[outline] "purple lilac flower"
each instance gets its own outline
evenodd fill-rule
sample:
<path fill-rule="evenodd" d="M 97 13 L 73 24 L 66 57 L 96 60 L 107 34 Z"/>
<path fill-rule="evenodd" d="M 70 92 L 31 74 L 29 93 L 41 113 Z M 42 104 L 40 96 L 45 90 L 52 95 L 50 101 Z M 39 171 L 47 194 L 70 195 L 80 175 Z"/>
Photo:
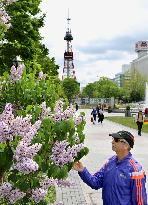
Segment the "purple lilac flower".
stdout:
<path fill-rule="evenodd" d="M 24 65 L 22 64 L 20 65 L 16 68 L 14 65 L 11 67 L 11 71 L 10 78 L 13 82 L 15 82 L 21 79 L 22 77 L 23 72 L 24 68 Z"/>
<path fill-rule="evenodd" d="M 63 112 L 63 103 L 60 99 L 58 102 L 57 100 L 54 110 L 55 113 L 59 113 Z"/>
<path fill-rule="evenodd" d="M 15 204 L 16 202 L 17 201 L 24 197 L 26 194 L 27 193 L 22 192 L 18 189 L 14 189 L 16 190 L 12 190 L 8 196 L 6 197 L 10 204 Z"/>
<path fill-rule="evenodd" d="M 54 185 L 55 184 L 55 180 L 54 179 L 50 179 L 47 177 L 41 181 L 40 180 L 40 184 L 41 188 L 46 190 L 47 188 L 47 191 L 49 187 Z"/>
<path fill-rule="evenodd" d="M 67 141 L 65 140 L 63 141 L 56 141 L 55 145 L 53 146 L 52 151 L 51 160 L 55 162 L 54 163 L 58 166 L 63 166 L 63 165 L 74 161 L 74 157 L 78 156 L 77 155 L 84 146 L 82 145 L 84 144 L 81 144 L 75 145 L 71 147 Z"/>
<path fill-rule="evenodd" d="M 38 203 L 42 200 L 43 200 L 47 193 L 47 190 L 45 190 L 41 188 L 35 188 L 37 189 L 33 189 L 32 192 L 32 199 L 37 203 Z"/>
<path fill-rule="evenodd" d="M 12 141 L 13 139 L 12 133 L 10 128 L 4 121 L 0 121 L 0 143 L 6 142 L 7 140 Z"/>
<path fill-rule="evenodd" d="M 42 120 L 50 115 L 51 109 L 49 106 L 47 109 L 46 104 L 46 102 L 43 102 L 41 105 L 42 113 L 41 111 L 40 119 Z"/>
<path fill-rule="evenodd" d="M 56 180 L 56 183 L 60 188 L 61 186 L 66 187 L 70 187 L 75 185 L 75 183 L 73 182 L 71 182 L 67 180 Z"/>
<path fill-rule="evenodd" d="M 79 117 L 74 117 L 74 119 L 75 125 L 79 125 L 83 120 L 82 116 L 77 116 Z"/>
<path fill-rule="evenodd" d="M 36 143 L 30 146 L 28 146 L 28 144 L 23 142 L 22 140 L 18 145 L 16 149 L 16 151 L 14 157 L 17 161 L 24 157 L 26 157 L 32 159 L 37 153 L 41 148 L 42 144 L 40 144 Z"/>
<path fill-rule="evenodd" d="M 27 115 L 27 116 L 23 118 L 22 116 L 19 116 L 15 118 L 12 122 L 11 127 L 13 131 L 14 135 L 18 135 L 23 137 L 23 136 L 29 132 L 30 128 L 32 125 L 30 121 L 31 121 L 32 117 L 31 115 Z"/>
<path fill-rule="evenodd" d="M 56 105 L 54 109 L 54 113 L 55 112 L 52 116 L 52 118 L 55 122 L 59 122 L 63 120 L 67 120 L 72 117 L 74 116 L 75 112 L 75 111 L 72 105 L 68 107 L 67 108 L 64 112 L 63 109 L 63 102 L 61 101 L 57 101 Z"/>
<path fill-rule="evenodd" d="M 30 145 L 32 140 L 37 133 L 37 132 L 41 125 L 41 121 L 39 120 L 35 122 L 30 128 L 28 133 L 26 133 L 23 139 L 23 142 L 28 143 L 26 144 Z"/>
<path fill-rule="evenodd" d="M 4 182 L 0 187 L 0 196 L 5 197 L 10 194 L 10 192 L 12 189 L 12 185 L 8 182 Z"/>
<path fill-rule="evenodd" d="M 5 10 L 0 9 L 0 22 L 5 25 L 9 24 L 7 23 L 12 19 L 10 17 Z"/>
<path fill-rule="evenodd" d="M 11 103 L 7 103 L 4 110 L 2 114 L 0 114 L 0 121 L 4 121 L 6 124 L 10 125 L 12 120 L 14 119 L 14 115 L 12 113 L 12 104 Z"/>
<path fill-rule="evenodd" d="M 13 189 L 12 185 L 8 182 L 3 183 L 0 187 L 0 196 L 6 198 L 9 202 L 9 203 L 13 204 L 18 200 L 22 198 L 27 194 L 23 192 L 22 192 L 18 189 Z"/>
<path fill-rule="evenodd" d="M 45 80 L 46 78 L 46 74 L 43 73 L 43 71 L 40 71 L 39 74 L 39 79 L 41 80 Z"/>
<path fill-rule="evenodd" d="M 17 162 L 14 166 L 14 169 L 16 169 L 21 172 L 25 174 L 29 174 L 29 173 L 37 171 L 39 167 L 37 163 L 31 159 L 29 158 L 23 157 L 25 158 L 21 158 L 21 160 Z"/>

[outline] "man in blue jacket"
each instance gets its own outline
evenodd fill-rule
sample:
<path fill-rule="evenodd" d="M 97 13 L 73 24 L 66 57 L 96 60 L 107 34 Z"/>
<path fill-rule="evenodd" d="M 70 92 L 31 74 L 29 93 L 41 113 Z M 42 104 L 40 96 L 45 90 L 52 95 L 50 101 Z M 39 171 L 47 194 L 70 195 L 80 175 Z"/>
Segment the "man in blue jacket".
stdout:
<path fill-rule="evenodd" d="M 103 205 L 147 205 L 147 197 L 145 185 L 146 181 L 146 176 L 144 171 L 141 166 L 132 156 L 130 152 L 131 148 L 133 148 L 134 142 L 134 136 L 130 132 L 124 131 L 118 131 L 120 132 L 110 134 L 108 135 L 112 136 L 112 150 L 116 152 L 116 155 L 110 158 L 102 168 L 97 172 L 94 175 L 90 174 L 86 167 L 79 161 L 74 163 L 73 168 L 78 171 L 79 175 L 84 182 L 93 189 L 97 189 L 102 188 L 102 193 Z"/>

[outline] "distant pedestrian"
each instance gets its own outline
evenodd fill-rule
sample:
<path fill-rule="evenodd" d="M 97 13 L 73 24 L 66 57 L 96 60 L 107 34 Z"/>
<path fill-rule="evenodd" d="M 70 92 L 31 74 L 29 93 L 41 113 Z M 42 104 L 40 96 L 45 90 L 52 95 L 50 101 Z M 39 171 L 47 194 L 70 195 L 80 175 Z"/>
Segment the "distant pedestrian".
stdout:
<path fill-rule="evenodd" d="M 76 111 L 78 111 L 79 107 L 77 103 L 75 104 L 76 106 Z"/>
<path fill-rule="evenodd" d="M 141 136 L 141 132 L 144 120 L 144 117 L 142 111 L 143 110 L 139 110 L 138 114 L 135 116 L 135 121 L 138 127 L 138 135 Z"/>
<path fill-rule="evenodd" d="M 93 124 L 95 124 L 96 120 L 97 112 L 96 108 L 92 108 L 94 109 L 92 110 L 91 114 L 93 117 Z"/>
<path fill-rule="evenodd" d="M 104 115 L 102 109 L 101 110 L 100 108 L 99 113 L 98 123 L 101 122 L 101 125 L 104 119 Z"/>
<path fill-rule="evenodd" d="M 104 205 L 147 205 L 147 197 L 145 183 L 146 185 L 146 176 L 141 165 L 134 159 L 130 151 L 134 144 L 134 136 L 130 132 L 124 131 L 118 131 L 120 132 L 110 134 L 108 135 L 112 136 L 112 150 L 117 153 L 107 161 L 102 168 L 93 175 L 89 172 L 87 168 L 83 166 L 83 164 L 79 161 L 74 163 L 73 169 L 76 170 L 83 181 L 84 182 L 93 189 L 99 190 L 98 189 L 102 188 L 102 197 Z M 103 144 L 99 146 L 104 146 Z"/>
<path fill-rule="evenodd" d="M 99 114 L 100 106 L 98 104 L 96 107 L 98 117 L 99 119 L 100 112 Z"/>

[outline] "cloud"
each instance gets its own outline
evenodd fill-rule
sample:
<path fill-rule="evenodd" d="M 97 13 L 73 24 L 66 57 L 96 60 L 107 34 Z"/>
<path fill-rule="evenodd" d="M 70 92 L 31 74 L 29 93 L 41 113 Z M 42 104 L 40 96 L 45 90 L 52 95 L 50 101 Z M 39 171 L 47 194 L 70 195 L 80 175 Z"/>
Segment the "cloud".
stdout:
<path fill-rule="evenodd" d="M 116 73 L 121 72 L 122 64 L 128 64 L 137 57 L 135 50 L 135 42 L 142 40 L 148 40 L 148 17 L 147 13 L 148 9 L 148 0 L 111 0 L 113 1 L 105 0 L 95 0 L 89 1 L 83 0 L 79 1 L 65 0 L 60 1 L 58 0 L 51 1 L 51 0 L 42 1 L 41 10 L 46 13 L 45 27 L 41 29 L 41 33 L 44 38 L 43 42 L 48 47 L 50 56 L 54 56 L 57 63 L 60 67 L 60 76 L 62 73 L 64 62 L 64 52 L 66 48 L 66 43 L 64 40 L 64 36 L 67 28 L 67 24 L 66 20 L 68 7 L 70 10 L 70 17 L 71 19 L 70 26 L 74 40 L 72 42 L 74 57 L 74 62 L 77 79 L 83 84 L 95 81 L 98 77 L 104 76 L 112 78 L 114 77 Z"/>
<path fill-rule="evenodd" d="M 88 45 L 78 46 L 77 48 L 79 51 L 80 52 L 91 55 L 97 54 L 101 55 L 100 54 L 104 55 L 105 54 L 108 56 L 109 51 L 112 56 L 113 54 L 113 59 L 115 56 L 115 52 L 117 55 L 117 57 L 121 55 L 120 51 L 121 52 L 134 52 L 134 48 L 135 42 L 140 40 L 141 38 L 145 38 L 143 39 L 144 41 L 147 36 L 148 38 L 148 32 L 147 34 L 143 34 L 139 33 L 134 36 L 135 34 L 131 36 L 116 36 L 118 37 L 107 40 L 109 39 L 104 39 L 94 40 L 88 43 L 86 44 Z M 120 53 L 118 56 L 118 52 Z"/>

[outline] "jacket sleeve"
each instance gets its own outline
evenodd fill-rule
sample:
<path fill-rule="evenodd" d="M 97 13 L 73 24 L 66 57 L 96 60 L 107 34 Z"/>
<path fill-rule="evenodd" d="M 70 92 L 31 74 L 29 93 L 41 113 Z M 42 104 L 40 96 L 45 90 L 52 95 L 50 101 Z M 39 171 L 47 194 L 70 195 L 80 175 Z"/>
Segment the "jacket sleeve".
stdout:
<path fill-rule="evenodd" d="M 86 169 L 88 168 L 84 168 L 82 172 L 78 172 L 79 175 L 83 181 L 85 183 L 93 189 L 97 189 L 96 190 L 103 187 L 104 170 L 104 169 L 104 167 L 102 168 L 96 173 L 94 175 L 90 174 L 88 170 Z"/>
<path fill-rule="evenodd" d="M 132 205 L 136 205 L 140 204 L 143 205 L 147 205 L 147 197 L 145 185 L 146 181 L 146 177 L 144 173 L 141 172 L 138 177 L 137 175 L 136 177 L 136 175 L 132 177 Z"/>

